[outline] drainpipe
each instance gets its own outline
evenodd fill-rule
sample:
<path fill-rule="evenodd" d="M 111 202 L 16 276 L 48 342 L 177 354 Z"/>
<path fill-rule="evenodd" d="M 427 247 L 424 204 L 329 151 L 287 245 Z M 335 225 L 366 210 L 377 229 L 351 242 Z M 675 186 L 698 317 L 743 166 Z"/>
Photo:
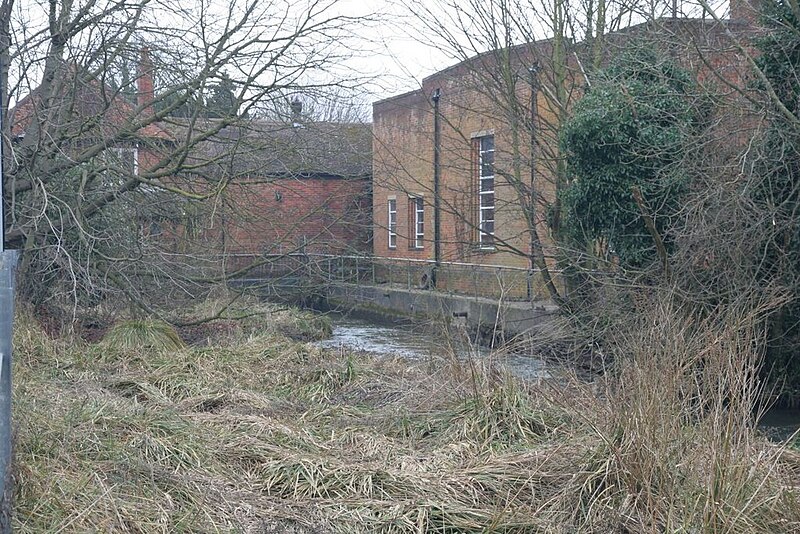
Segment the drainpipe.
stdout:
<path fill-rule="evenodd" d="M 440 212 L 441 207 L 440 196 L 440 154 L 441 150 L 440 115 L 439 103 L 442 91 L 438 88 L 433 91 L 431 97 L 434 107 L 434 160 L 433 164 L 434 196 L 434 261 L 435 265 L 431 282 L 431 287 L 436 288 L 437 275 L 441 265 L 441 245 Z"/>
<path fill-rule="evenodd" d="M 533 286 L 533 276 L 536 268 L 534 254 L 537 254 L 536 248 L 541 246 L 538 239 L 535 211 L 536 205 L 536 136 L 537 132 L 536 128 L 538 116 L 538 92 L 540 86 L 538 76 L 540 68 L 538 61 L 530 66 L 528 70 L 530 77 L 530 155 L 530 187 L 529 212 L 530 238 L 529 271 L 527 278 L 527 296 L 532 306 L 534 301 Z"/>
<path fill-rule="evenodd" d="M 528 70 L 530 77 L 530 127 L 531 131 L 530 138 L 530 199 L 529 214 L 530 220 L 529 224 L 533 225 L 534 231 L 536 222 L 535 217 L 536 189 L 536 168 L 535 164 L 536 158 L 536 127 L 538 115 L 538 100 L 539 82 L 538 75 L 540 68 L 538 62 L 531 65 Z M 530 268 L 532 272 L 535 267 L 534 256 L 534 249 L 538 244 L 535 236 L 535 232 L 531 232 L 530 255 Z M 531 289 L 529 283 L 529 300 L 532 300 Z"/>
<path fill-rule="evenodd" d="M 536 209 L 536 143 L 538 116 L 538 92 L 541 87 L 538 76 L 540 68 L 538 62 L 532 65 L 529 69 L 531 92 L 530 100 L 531 104 L 530 169 L 530 204 L 528 210 L 530 238 L 530 267 L 533 274 L 537 266 L 543 281 L 552 299 L 560 304 L 561 298 L 549 271 L 543 251 L 541 242 L 536 225 L 536 219 L 535 215 Z M 534 296 L 531 291 L 529 295 L 532 308 L 534 305 Z"/>

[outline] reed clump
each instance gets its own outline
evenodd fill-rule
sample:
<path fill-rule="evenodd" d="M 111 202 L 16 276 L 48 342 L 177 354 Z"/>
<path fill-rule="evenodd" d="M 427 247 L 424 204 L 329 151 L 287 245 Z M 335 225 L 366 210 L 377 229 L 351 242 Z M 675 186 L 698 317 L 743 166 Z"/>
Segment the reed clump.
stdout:
<path fill-rule="evenodd" d="M 227 291 L 217 291 L 207 299 L 199 301 L 188 307 L 180 309 L 170 315 L 175 322 L 185 325 L 179 329 L 184 338 L 192 340 L 194 345 L 210 343 L 212 339 L 219 341 L 223 337 L 235 338 L 250 334 L 278 333 L 282 336 L 298 341 L 315 341 L 330 337 L 332 330 L 330 319 L 326 316 L 284 305 L 267 302 L 252 295 L 244 294 L 231 294 Z"/>
<path fill-rule="evenodd" d="M 651 306 L 644 310 L 635 328 L 618 331 L 616 370 L 594 383 L 566 380 L 526 384 L 482 362 L 454 363 L 454 359 L 419 362 L 322 349 L 289 339 L 275 328 L 228 330 L 200 345 L 133 351 L 110 343 L 92 345 L 76 339 L 51 339 L 28 316 L 20 315 L 16 323 L 15 396 L 16 440 L 14 529 L 19 532 L 168 532 L 423 533 L 542 532 L 546 533 L 681 532 L 792 533 L 800 529 L 799 464 L 789 449 L 760 437 L 753 423 L 753 370 L 757 363 L 757 332 L 745 317 L 698 317 L 678 307 Z"/>
<path fill-rule="evenodd" d="M 163 321 L 148 319 L 130 319 L 115 323 L 108 331 L 103 338 L 102 343 L 111 350 L 116 352 L 123 351 L 144 350 L 165 351 L 176 350 L 184 348 L 185 344 L 173 326 Z"/>

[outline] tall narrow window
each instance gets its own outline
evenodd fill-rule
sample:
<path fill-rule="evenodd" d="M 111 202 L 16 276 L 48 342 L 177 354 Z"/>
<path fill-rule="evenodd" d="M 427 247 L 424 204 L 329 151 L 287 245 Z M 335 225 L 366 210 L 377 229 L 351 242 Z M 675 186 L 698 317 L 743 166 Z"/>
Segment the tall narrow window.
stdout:
<path fill-rule="evenodd" d="M 411 219 L 410 220 L 410 227 L 414 229 L 414 237 L 411 248 L 418 249 L 422 249 L 424 246 L 424 199 L 421 197 L 409 197 L 409 203 Z"/>
<path fill-rule="evenodd" d="M 489 249 L 494 247 L 495 221 L 495 190 L 494 159 L 495 153 L 494 136 L 487 136 L 478 138 L 478 190 L 479 194 L 478 213 L 479 247 Z"/>
<path fill-rule="evenodd" d="M 388 247 L 392 249 L 396 248 L 397 244 L 397 203 L 396 199 L 388 199 L 388 222 L 387 226 L 388 230 Z"/>

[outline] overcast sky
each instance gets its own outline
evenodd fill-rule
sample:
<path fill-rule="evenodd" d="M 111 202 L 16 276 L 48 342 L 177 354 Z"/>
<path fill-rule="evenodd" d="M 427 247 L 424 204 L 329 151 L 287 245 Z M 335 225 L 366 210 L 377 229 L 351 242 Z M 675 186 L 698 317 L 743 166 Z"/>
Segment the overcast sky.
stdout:
<path fill-rule="evenodd" d="M 468 10 L 470 5 L 477 5 L 482 11 L 493 5 L 493 0 L 319 0 L 320 4 L 331 5 L 328 15 L 345 15 L 356 19 L 350 27 L 355 39 L 350 41 L 352 58 L 344 64 L 332 68 L 321 76 L 355 80 L 355 92 L 362 105 L 420 87 L 423 78 L 457 62 L 461 59 L 437 37 L 435 31 L 426 31 L 422 19 L 443 21 L 443 27 L 454 32 L 450 37 L 458 40 L 464 38 L 463 31 L 457 28 L 459 22 L 450 18 L 459 10 Z M 37 20 L 46 21 L 47 5 L 46 0 L 18 0 L 16 17 L 35 27 Z M 529 27 L 534 28 L 537 38 L 547 37 L 547 31 L 538 27 L 536 11 L 552 3 L 539 0 L 519 0 L 526 7 L 522 16 Z M 155 0 L 152 9 L 159 5 L 169 21 L 169 7 L 179 0 Z M 215 8 L 225 10 L 231 0 L 207 0 Z M 277 0 L 280 5 L 284 2 L 298 9 L 307 2 L 290 0 Z M 661 6 L 671 5 L 671 0 L 650 0 Z M 680 5 L 686 6 L 697 5 L 698 0 L 684 0 Z M 435 10 L 434 16 L 423 14 L 426 9 Z M 197 0 L 180 0 L 194 6 Z M 458 10 L 445 7 L 448 3 L 458 6 Z M 713 4 L 728 3 L 723 0 L 711 0 Z M 79 5 L 89 0 L 76 0 Z M 410 10 L 408 5 L 415 5 L 415 10 Z M 233 0 L 239 3 L 247 0 Z M 649 0 L 642 0 L 643 6 Z"/>
<path fill-rule="evenodd" d="M 368 91 L 377 99 L 383 98 L 419 87 L 423 78 L 452 64 L 454 59 L 431 43 L 427 43 L 413 35 L 416 22 L 412 18 L 412 14 L 397 0 L 340 0 L 336 8 L 338 12 L 352 16 L 362 16 L 368 19 L 358 31 L 364 39 L 363 49 L 357 52 L 351 63 L 356 74 L 373 79 L 368 85 Z"/>
<path fill-rule="evenodd" d="M 458 5 L 459 9 L 466 10 L 475 0 L 338 0 L 335 10 L 339 13 L 355 16 L 362 16 L 374 19 L 360 27 L 359 32 L 365 39 L 364 47 L 348 65 L 358 74 L 373 77 L 373 82 L 365 85 L 365 92 L 372 95 L 372 101 L 418 88 L 423 78 L 459 61 L 457 55 L 450 50 L 430 31 L 426 31 L 420 20 L 420 11 L 426 8 L 433 10 L 440 8 L 436 15 L 446 22 L 455 10 L 442 7 L 448 3 Z M 645 17 L 667 12 L 671 8 L 672 0 L 644 0 L 640 3 L 643 11 L 642 15 L 630 17 L 628 23 L 641 22 Z M 699 16 L 700 9 L 698 0 L 679 0 L 679 8 L 685 16 Z M 529 20 L 537 39 L 549 37 L 549 32 L 538 24 L 536 15 L 531 15 Z M 722 17 L 727 15 L 728 0 L 706 0 Z M 546 3 L 535 0 L 520 0 L 521 5 L 539 6 Z M 483 9 L 490 5 L 491 0 L 475 3 Z M 412 12 L 407 5 L 417 3 L 416 12 Z M 452 37 L 458 37 L 456 28 Z M 533 6 L 528 11 L 536 10 Z"/>

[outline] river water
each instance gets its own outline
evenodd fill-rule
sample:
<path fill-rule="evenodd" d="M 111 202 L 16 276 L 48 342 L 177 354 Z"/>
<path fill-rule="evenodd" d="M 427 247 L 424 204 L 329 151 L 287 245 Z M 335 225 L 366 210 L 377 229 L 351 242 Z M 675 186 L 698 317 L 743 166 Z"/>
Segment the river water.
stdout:
<path fill-rule="evenodd" d="M 369 320 L 343 315 L 331 314 L 333 333 L 332 337 L 316 343 L 323 348 L 365 351 L 376 355 L 400 356 L 414 360 L 421 360 L 438 357 L 447 352 L 449 344 L 443 332 L 433 330 L 424 326 L 401 323 L 388 323 L 380 324 Z M 456 351 L 458 357 L 465 360 L 470 357 L 483 358 L 492 358 L 497 365 L 508 370 L 511 374 L 527 380 L 538 380 L 556 378 L 565 374 L 565 369 L 535 358 L 494 351 L 464 341 Z M 770 437 L 781 440 L 791 437 L 800 427 L 800 410 L 771 409 L 762 419 L 760 425 Z"/>
<path fill-rule="evenodd" d="M 324 348 L 359 350 L 379 355 L 394 356 L 401 356 L 414 360 L 420 360 L 438 357 L 447 352 L 448 342 L 442 331 L 438 332 L 423 326 L 400 323 L 382 324 L 348 316 L 332 315 L 333 336 L 317 343 Z M 500 366 L 506 368 L 510 373 L 525 379 L 541 379 L 552 378 L 563 371 L 538 359 L 510 354 L 500 354 L 464 341 L 455 352 L 459 358 L 465 359 L 469 357 L 490 358 Z"/>

